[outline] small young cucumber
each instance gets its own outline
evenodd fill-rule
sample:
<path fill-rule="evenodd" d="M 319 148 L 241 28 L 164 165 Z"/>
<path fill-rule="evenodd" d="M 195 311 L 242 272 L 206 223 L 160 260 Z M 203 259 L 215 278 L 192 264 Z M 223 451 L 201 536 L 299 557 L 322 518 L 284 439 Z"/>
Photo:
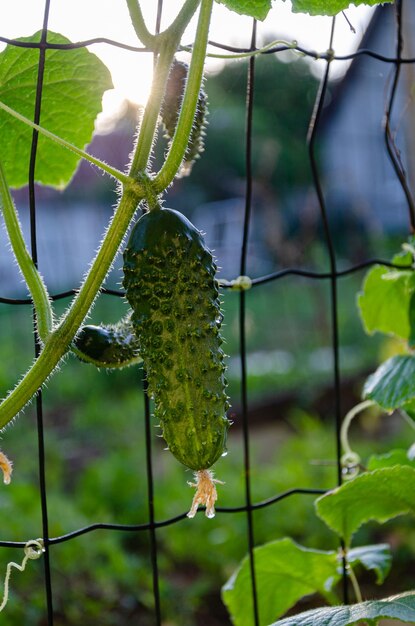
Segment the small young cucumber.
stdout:
<path fill-rule="evenodd" d="M 138 342 L 131 319 L 131 311 L 121 321 L 116 324 L 104 325 L 87 325 L 83 326 L 77 335 L 72 346 L 72 350 L 81 361 L 91 363 L 99 367 L 110 369 L 118 369 L 141 362 L 142 360 L 139 353 L 138 346 Z"/>
<path fill-rule="evenodd" d="M 225 451 L 227 431 L 230 423 L 225 415 L 229 406 L 226 391 L 225 367 L 220 330 L 222 319 L 217 281 L 215 277 L 216 266 L 200 232 L 180 212 L 165 208 L 157 208 L 141 216 L 133 230 L 124 253 L 124 284 L 127 299 L 133 311 L 132 320 L 139 343 L 139 348 L 146 370 L 150 395 L 154 398 L 155 408 L 154 413 L 160 424 L 169 449 L 181 463 L 197 472 L 198 489 L 189 515 L 194 516 L 198 503 L 206 504 L 206 514 L 213 517 L 216 492 L 211 473 L 207 471 Z"/>
<path fill-rule="evenodd" d="M 166 87 L 165 95 L 161 114 L 161 118 L 164 125 L 166 138 L 171 140 L 175 132 L 179 115 L 181 105 L 188 72 L 188 64 L 174 60 L 170 72 Z M 204 141 L 208 110 L 207 94 L 201 87 L 198 97 L 197 107 L 192 129 L 184 159 L 178 177 L 188 176 L 191 172 L 194 161 L 199 158 L 204 149 Z"/>

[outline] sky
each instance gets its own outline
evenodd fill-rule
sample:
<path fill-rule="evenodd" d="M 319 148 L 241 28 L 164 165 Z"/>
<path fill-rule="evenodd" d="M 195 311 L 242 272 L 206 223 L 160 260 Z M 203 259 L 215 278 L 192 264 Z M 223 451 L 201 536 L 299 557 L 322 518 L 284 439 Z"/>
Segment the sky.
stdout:
<path fill-rule="evenodd" d="M 105 37 L 136 46 L 140 45 L 131 24 L 124 0 L 51 0 L 49 28 L 75 41 L 99 37 Z M 104 116 L 112 116 L 125 98 L 144 105 L 151 86 L 152 59 L 150 54 L 133 53 L 103 44 L 90 46 L 90 50 L 99 56 L 110 70 L 113 78 L 114 90 L 104 95 Z M 290 1 L 274 0 L 272 9 L 264 23 L 258 24 L 258 43 L 262 44 L 280 38 L 290 41 L 296 40 L 300 46 L 320 52 L 327 51 L 332 20 L 328 17 L 322 18 L 292 13 Z M 0 35 L 11 38 L 30 35 L 40 29 L 43 20 L 44 0 L 1 0 L 0 5 Z M 210 39 L 223 43 L 245 47 L 249 46 L 253 19 L 232 13 L 222 5 L 215 3 L 211 22 Z M 352 32 L 345 18 L 340 14 L 336 20 L 334 48 L 337 53 L 344 54 L 356 50 L 373 9 L 361 6 L 348 9 L 347 16 L 357 32 Z M 182 0 L 164 0 L 163 25 L 168 25 L 182 5 Z M 140 0 L 141 5 L 150 31 L 155 21 L 156 0 Z M 193 19 L 184 36 L 183 43 L 191 43 L 197 19 Z M 333 65 L 333 74 L 338 77 L 347 67 L 345 61 Z M 324 62 L 311 61 L 312 71 L 318 74 L 324 68 Z M 207 60 L 207 71 L 218 71 L 219 61 Z"/>

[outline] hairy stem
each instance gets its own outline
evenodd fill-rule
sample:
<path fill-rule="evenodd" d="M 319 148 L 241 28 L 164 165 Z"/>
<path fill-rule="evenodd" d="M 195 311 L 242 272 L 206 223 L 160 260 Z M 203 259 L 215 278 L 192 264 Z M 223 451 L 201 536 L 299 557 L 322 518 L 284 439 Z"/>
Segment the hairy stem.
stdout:
<path fill-rule="evenodd" d="M 75 335 L 87 314 L 102 284 L 109 269 L 139 202 L 142 199 L 135 190 L 126 189 L 117 208 L 100 249 L 82 286 L 77 296 L 63 319 L 56 328 L 49 336 L 39 356 L 22 380 L 0 405 L 0 429 L 8 424 L 19 411 L 30 401 L 51 373 L 68 350 Z"/>
<path fill-rule="evenodd" d="M 140 0 L 126 0 L 131 20 L 133 26 L 137 36 L 143 45 L 152 50 L 154 50 L 155 45 L 157 38 L 157 36 L 150 33 L 146 26 L 139 1 Z"/>
<path fill-rule="evenodd" d="M 37 325 L 37 331 L 41 340 L 45 341 L 52 329 L 53 323 L 53 313 L 49 296 L 47 289 L 32 259 L 25 242 L 15 206 L 8 187 L 2 163 L 0 160 L 0 194 L 4 220 L 11 246 L 19 267 L 28 287 L 35 309 Z"/>
<path fill-rule="evenodd" d="M 98 167 L 111 176 L 122 183 L 128 183 L 130 177 L 117 169 L 112 167 L 81 149 L 78 148 L 74 145 L 35 123 L 0 101 L 0 109 L 2 109 L 20 121 L 62 146 L 66 148 Z"/>
<path fill-rule="evenodd" d="M 0 103 L 0 107 L 35 129 L 87 159 L 114 176 L 124 184 L 124 192 L 97 255 L 79 292 L 68 311 L 55 329 L 48 336 L 39 356 L 22 380 L 0 405 L 0 428 L 4 427 L 34 396 L 68 350 L 78 330 L 88 313 L 110 268 L 140 201 L 148 195 L 152 206 L 156 206 L 154 199 L 155 193 L 161 193 L 170 183 L 181 163 L 190 133 L 194 115 L 202 76 L 204 56 L 206 48 L 211 9 L 213 0 L 203 0 L 199 20 L 197 38 L 194 50 L 195 64 L 190 72 L 186 106 L 194 107 L 189 115 L 185 116 L 186 122 L 182 121 L 180 133 L 185 133 L 182 143 L 184 147 L 175 150 L 183 153 L 172 160 L 178 163 L 170 181 L 163 187 L 155 189 L 149 176 L 147 170 L 157 126 L 157 122 L 170 66 L 185 28 L 200 0 L 187 0 L 175 22 L 175 29 L 165 31 L 163 39 L 160 44 L 160 54 L 156 69 L 152 93 L 144 114 L 129 174 L 125 175 L 93 158 Z M 141 12 L 137 4 L 139 17 Z M 131 0 L 129 7 L 134 6 Z M 176 136 L 176 147 L 179 142 Z M 172 165 L 168 171 L 172 172 Z"/>
<path fill-rule="evenodd" d="M 155 191 L 160 193 L 171 184 L 179 169 L 185 154 L 195 115 L 199 93 L 203 76 L 203 72 L 213 0 L 202 0 L 192 57 L 183 101 L 176 129 L 166 161 L 154 180 Z"/>
<path fill-rule="evenodd" d="M 167 80 L 172 62 L 184 31 L 201 0 L 187 0 L 175 20 L 167 30 L 160 34 L 159 53 L 154 73 L 151 94 L 144 113 L 140 129 L 137 147 L 130 170 L 130 175 L 135 178 L 143 174 L 150 158 L 158 120 L 163 99 Z M 186 146 L 190 133 L 191 127 L 185 138 Z M 158 188 L 158 193 L 165 190 Z"/>
<path fill-rule="evenodd" d="M 165 32 L 160 35 L 162 37 L 167 37 L 176 36 L 179 32 L 180 36 L 177 38 L 180 40 L 185 30 L 199 5 L 201 0 L 186 0 L 181 10 L 172 23 Z"/>
<path fill-rule="evenodd" d="M 161 42 L 174 39 L 179 42 L 184 31 L 188 25 L 201 0 L 186 0 L 178 14 L 170 26 L 164 32 L 157 34 L 150 33 L 145 23 L 139 0 L 126 0 L 131 20 L 137 36 L 144 46 L 155 52 L 159 52 Z"/>
<path fill-rule="evenodd" d="M 143 174 L 147 166 L 151 153 L 159 115 L 169 71 L 177 46 L 176 40 L 173 41 L 167 40 L 162 45 L 155 69 L 152 86 L 151 94 L 144 113 L 140 129 L 137 146 L 130 169 L 130 175 L 135 178 L 139 178 L 140 174 Z"/>

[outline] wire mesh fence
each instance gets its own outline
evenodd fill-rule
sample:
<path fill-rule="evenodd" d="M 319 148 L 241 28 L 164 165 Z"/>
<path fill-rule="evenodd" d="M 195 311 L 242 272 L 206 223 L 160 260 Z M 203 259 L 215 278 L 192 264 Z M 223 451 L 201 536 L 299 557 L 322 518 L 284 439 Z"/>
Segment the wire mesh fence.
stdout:
<path fill-rule="evenodd" d="M 296 46 L 296 50 L 307 57 L 317 58 L 326 64 L 311 116 L 307 139 L 309 164 L 311 168 L 314 192 L 317 199 L 328 267 L 324 272 L 291 266 L 252 279 L 252 287 L 257 293 L 265 284 L 285 280 L 295 280 L 299 277 L 312 283 L 322 281 L 328 284 L 331 340 L 331 380 L 334 401 L 331 411 L 335 432 L 337 483 L 342 483 L 340 435 L 342 415 L 340 344 L 338 301 L 343 279 L 377 263 L 392 265 L 386 259 L 370 258 L 346 267 L 340 264 L 333 237 L 330 213 L 323 182 L 324 174 L 317 156 L 319 135 L 323 120 L 329 85 L 331 65 L 334 60 L 358 62 L 366 58 L 374 59 L 381 67 L 392 72 L 384 114 L 384 151 L 388 154 L 406 206 L 410 231 L 415 230 L 415 213 L 409 180 L 395 136 L 396 122 L 394 107 L 403 69 L 415 62 L 415 58 L 403 56 L 406 2 L 398 0 L 392 9 L 377 9 L 395 12 L 395 55 L 387 56 L 372 49 L 360 48 L 355 53 L 339 57 L 333 50 L 335 18 L 332 22 L 331 40 L 327 43 L 327 52 L 319 53 Z M 154 464 L 154 431 L 149 400 L 143 383 L 143 398 L 136 401 L 144 404 L 145 471 L 139 470 L 146 478 L 146 498 L 147 520 L 136 524 L 97 522 L 51 537 L 48 511 L 47 426 L 44 414 L 44 401 L 49 389 L 37 392 L 36 404 L 37 449 L 42 536 L 45 551 L 43 555 L 45 610 L 44 624 L 61 623 L 54 600 L 53 554 L 58 544 L 69 544 L 82 535 L 87 535 L 92 543 L 98 532 L 115 532 L 147 537 L 153 601 L 151 610 L 153 623 L 160 626 L 164 623 L 161 587 L 163 583 L 160 567 L 160 533 L 169 531 L 170 526 L 186 523 L 186 511 L 163 519 L 157 515 L 157 482 Z M 252 471 L 251 438 L 254 425 L 250 422 L 247 349 L 247 294 L 243 289 L 232 295 L 238 300 L 240 392 L 240 424 L 242 432 L 244 501 L 233 507 L 217 506 L 217 515 L 226 517 L 226 523 L 232 525 L 232 517 L 243 514 L 246 520 L 246 545 L 249 556 L 253 610 L 252 626 L 260 626 L 260 609 L 256 584 L 254 549 L 256 544 L 255 521 L 257 512 L 270 506 L 278 515 L 278 504 L 284 500 L 292 501 L 295 508 L 295 498 L 310 498 L 326 491 L 320 488 L 291 488 L 281 493 L 271 493 L 261 501 L 255 500 L 252 491 Z M 253 124 L 255 113 L 255 70 L 262 60 L 262 55 L 250 57 L 246 64 L 245 172 L 244 215 L 240 252 L 239 273 L 243 277 L 250 272 L 248 247 L 252 217 L 255 174 L 252 162 Z M 100 43 L 142 53 L 143 49 L 102 38 L 71 44 L 53 44 L 48 42 L 48 23 L 51 1 L 45 2 L 41 39 L 39 45 L 0 37 L 0 41 L 13 46 L 39 49 L 38 82 L 33 122 L 41 123 L 42 89 L 47 50 L 85 47 Z M 38 135 L 34 130 L 32 145 L 29 176 L 30 238 L 33 261 L 38 265 L 37 192 L 34 181 Z M 257 49 L 256 21 L 253 21 L 251 40 L 246 48 L 237 48 L 211 41 L 211 49 L 242 53 Z M 0 297 L 1 306 L 31 307 L 31 300 L 26 298 Z M 32 537 L 22 537 L 19 541 L 0 540 L 0 547 L 22 549 Z M 264 55 L 278 55 L 292 48 L 283 44 L 267 49 Z M 348 603 L 348 581 L 343 562 L 343 601 Z M 53 295 L 54 300 L 71 298 L 76 288 Z M 112 298 L 123 297 L 123 292 L 104 288 L 103 293 Z M 156 29 L 160 27 L 163 3 L 159 0 Z M 39 355 L 40 345 L 35 343 L 35 356 Z M 230 287 L 230 278 L 225 287 Z"/>

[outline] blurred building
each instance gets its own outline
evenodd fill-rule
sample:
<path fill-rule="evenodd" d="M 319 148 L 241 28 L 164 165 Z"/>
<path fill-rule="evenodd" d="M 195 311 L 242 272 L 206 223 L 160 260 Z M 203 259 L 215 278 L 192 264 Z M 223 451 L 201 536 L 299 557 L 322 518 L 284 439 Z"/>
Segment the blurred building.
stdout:
<path fill-rule="evenodd" d="M 386 150 L 384 123 L 386 110 L 389 104 L 395 66 L 394 62 L 386 62 L 365 54 L 359 54 L 353 61 L 344 78 L 336 85 L 331 88 L 331 98 L 324 112 L 320 133 L 322 166 L 328 203 L 334 219 L 340 219 L 348 214 L 364 226 L 384 232 L 408 231 L 409 224 L 407 202 Z M 401 66 L 401 73 L 392 109 L 392 127 L 395 143 L 410 186 L 414 190 L 415 170 L 415 64 L 408 63 Z M 396 58 L 397 52 L 396 12 L 394 5 L 386 4 L 377 8 L 359 48 L 369 50 L 391 59 Z M 415 58 L 415 2 L 403 2 L 403 58 Z"/>

